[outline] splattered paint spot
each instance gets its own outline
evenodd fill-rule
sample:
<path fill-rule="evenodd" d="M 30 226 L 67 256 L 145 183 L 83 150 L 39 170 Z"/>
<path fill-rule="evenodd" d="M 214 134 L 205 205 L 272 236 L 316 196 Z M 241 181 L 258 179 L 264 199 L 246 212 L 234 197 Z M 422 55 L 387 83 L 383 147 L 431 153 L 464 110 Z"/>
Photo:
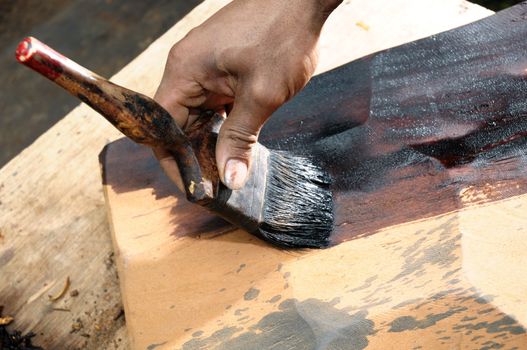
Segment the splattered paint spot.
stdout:
<path fill-rule="evenodd" d="M 270 303 L 274 303 L 278 302 L 281 298 L 281 295 L 276 295 L 274 296 L 266 302 Z"/>
<path fill-rule="evenodd" d="M 301 302 L 294 299 L 289 299 L 282 302 L 279 306 L 279 311 L 273 312 L 265 316 L 256 324 L 234 337 L 237 330 L 232 327 L 223 329 L 215 333 L 210 337 L 202 339 L 194 339 L 184 344 L 183 350 L 210 348 L 223 350 L 260 349 L 364 349 L 368 344 L 368 336 L 374 334 L 374 322 L 368 319 L 366 310 L 351 314 L 344 310 L 337 309 L 334 301 L 326 302 L 315 299 L 309 299 Z"/>
<path fill-rule="evenodd" d="M 246 267 L 246 264 L 241 264 L 237 270 L 236 272 L 238 273 Z"/>
<path fill-rule="evenodd" d="M 153 350 L 161 346 L 162 346 L 167 343 L 166 341 L 161 343 L 156 343 L 148 345 L 146 349 L 149 350 Z"/>
<path fill-rule="evenodd" d="M 244 295 L 244 300 L 248 301 L 251 300 L 256 299 L 260 292 L 258 289 L 254 288 L 251 287 Z"/>
<path fill-rule="evenodd" d="M 466 311 L 468 309 L 465 307 L 457 307 L 442 313 L 434 314 L 429 314 L 425 319 L 419 320 L 411 316 L 403 316 L 399 317 L 392 322 L 390 326 L 389 332 L 401 332 L 409 330 L 420 329 L 424 329 L 434 325 L 438 322 L 460 312 Z"/>

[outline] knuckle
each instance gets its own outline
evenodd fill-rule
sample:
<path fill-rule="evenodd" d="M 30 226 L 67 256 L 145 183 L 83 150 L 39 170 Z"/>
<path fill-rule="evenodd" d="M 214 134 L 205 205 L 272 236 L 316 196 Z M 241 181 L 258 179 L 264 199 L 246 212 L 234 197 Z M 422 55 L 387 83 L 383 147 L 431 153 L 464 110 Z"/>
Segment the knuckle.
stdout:
<path fill-rule="evenodd" d="M 184 57 L 181 53 L 182 51 L 182 46 L 181 42 L 177 42 L 179 43 L 174 44 L 169 51 L 168 56 L 167 62 L 172 65 L 176 65 L 181 63 Z"/>
<path fill-rule="evenodd" d="M 227 127 L 223 134 L 223 139 L 226 140 L 235 147 L 244 150 L 250 150 L 252 146 L 257 142 L 257 136 L 254 131 L 247 128 L 242 125 L 238 125 L 228 126 Z"/>
<path fill-rule="evenodd" d="M 289 95 L 286 89 L 276 85 L 270 82 L 257 82 L 252 85 L 250 91 L 250 95 L 253 101 L 260 106 L 269 108 L 270 109 L 276 109 L 286 101 Z"/>
<path fill-rule="evenodd" d="M 308 76 L 306 80 L 307 82 L 314 72 L 315 72 L 318 61 L 318 55 L 317 51 L 312 53 L 304 56 L 302 60 L 302 65 L 300 66 L 304 69 L 304 74 Z"/>
<path fill-rule="evenodd" d="M 179 63 L 184 61 L 188 61 L 188 53 L 192 48 L 194 40 L 197 35 L 197 28 L 194 28 L 187 33 L 184 37 L 173 45 L 170 49 L 168 55 L 168 61 L 171 63 Z"/>

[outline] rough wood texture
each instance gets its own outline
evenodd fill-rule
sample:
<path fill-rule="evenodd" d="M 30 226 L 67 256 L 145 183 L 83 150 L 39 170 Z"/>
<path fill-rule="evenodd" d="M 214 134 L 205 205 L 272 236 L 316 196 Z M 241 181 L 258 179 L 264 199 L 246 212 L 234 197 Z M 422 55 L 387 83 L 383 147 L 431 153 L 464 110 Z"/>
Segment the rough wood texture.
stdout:
<path fill-rule="evenodd" d="M 75 109 L 18 156 L 0 170 L 0 305 L 5 305 L 4 314 L 14 316 L 15 320 L 10 327 L 27 332 L 36 332 L 35 343 L 47 349 L 67 349 L 84 348 L 97 349 L 126 348 L 127 341 L 118 282 L 111 255 L 113 251 L 101 187 L 98 154 L 106 143 L 120 136 L 117 131 L 89 107 L 82 105 Z M 114 77 L 115 81 L 141 92 L 151 95 L 160 79 L 169 48 L 187 32 L 220 8 L 226 1 L 209 1 L 199 6 Z M 65 297 L 54 303 L 49 302 L 48 294 L 56 295 L 60 290 L 68 275 L 71 279 L 71 286 Z M 71 297 L 68 293 L 74 290 L 79 292 L 78 297 Z M 72 330 L 79 328 L 78 319 L 82 322 L 82 328 L 72 334 Z M 52 310 L 55 308 L 66 308 L 71 311 Z M 90 334 L 89 339 L 81 334 Z"/>
<path fill-rule="evenodd" d="M 521 214 L 527 206 L 522 183 L 516 188 L 508 178 L 485 179 L 486 173 L 475 183 L 460 177 L 468 169 L 448 170 L 446 175 L 455 186 L 446 194 L 453 206 L 443 206 L 443 200 L 432 201 L 428 215 L 442 214 L 424 219 L 425 215 L 408 216 L 408 207 L 396 194 L 388 204 L 383 187 L 362 204 L 381 203 L 390 210 L 385 221 L 380 208 L 370 220 L 380 220 L 381 226 L 367 228 L 377 234 L 343 243 L 325 251 L 289 251 L 277 250 L 188 204 L 161 172 L 149 152 L 123 140 L 110 145 L 104 153 L 106 193 L 108 199 L 129 330 L 133 346 L 140 349 L 156 346 L 170 348 L 218 348 L 233 349 L 277 347 L 282 348 L 362 348 L 368 344 L 373 348 L 446 348 L 527 347 L 525 308 L 521 297 L 527 292 L 525 262 L 525 216 Z M 323 37 L 322 58 L 330 52 L 342 53 L 340 64 L 357 57 L 339 48 L 352 44 L 341 37 L 357 37 L 357 47 L 361 47 L 361 33 L 365 41 L 375 43 L 373 28 L 367 31 L 355 25 L 351 18 L 368 23 L 367 18 L 394 18 L 398 12 L 391 8 L 355 2 L 343 5 L 328 24 L 327 30 L 340 28 L 340 39 L 331 43 Z M 324 119 L 318 113 L 335 104 L 335 94 L 319 99 L 309 88 L 300 97 L 297 108 L 294 102 L 277 114 L 267 129 L 266 140 L 283 148 L 295 146 L 295 138 L 271 140 L 279 131 L 287 133 L 309 124 L 309 117 Z M 420 8 L 419 20 L 431 26 L 439 16 L 446 26 L 443 14 L 462 9 L 459 2 L 439 3 L 425 2 L 428 10 Z M 402 28 L 419 29 L 409 16 L 395 22 Z M 389 220 L 393 209 L 407 210 L 402 220 Z M 395 57 L 387 54 L 358 61 L 357 65 Z M 341 222 L 341 232 L 355 232 L 354 223 Z M 378 89 L 386 81 L 381 79 L 365 84 Z M 308 111 L 291 124 L 292 112 Z M 333 126 L 347 130 L 352 126 L 333 124 L 335 116 L 327 116 Z M 438 172 L 430 173 L 430 179 L 447 179 Z M 332 74 L 346 79 L 345 68 Z M 341 192 L 361 196 L 348 187 Z M 360 111 L 362 106 L 348 106 L 350 111 Z M 404 179 L 400 174 L 387 174 L 397 180 Z M 360 67 L 351 66 L 361 80 Z M 322 69 L 329 69 L 332 64 L 322 61 Z M 380 34 L 393 32 L 385 26 Z M 404 37 L 400 33 L 402 42 L 417 36 Z M 374 160 L 370 152 L 361 155 Z M 369 223 L 365 218 L 359 229 Z M 513 168 L 516 180 L 518 168 Z M 130 180 L 121 181 L 126 174 Z M 349 217 L 350 210 L 341 217 Z"/>

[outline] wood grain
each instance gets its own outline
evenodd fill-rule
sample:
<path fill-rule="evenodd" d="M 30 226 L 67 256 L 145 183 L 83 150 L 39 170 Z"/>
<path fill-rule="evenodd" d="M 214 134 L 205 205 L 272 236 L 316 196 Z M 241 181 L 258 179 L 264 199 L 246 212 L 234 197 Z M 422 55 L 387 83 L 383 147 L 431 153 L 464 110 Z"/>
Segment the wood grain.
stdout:
<path fill-rule="evenodd" d="M 470 203 L 457 201 L 458 193 L 467 187 L 482 188 L 490 183 L 497 188 L 484 198 L 489 201 L 527 192 L 527 104 L 524 97 L 527 90 L 527 45 L 523 39 L 527 36 L 526 2 L 496 15 L 460 28 L 365 57 L 317 77 L 294 99 L 276 112 L 261 132 L 261 142 L 267 146 L 312 155 L 328 169 L 334 179 L 332 188 L 336 196 L 336 231 L 333 238 L 335 243 L 374 232 L 381 228 L 455 210 Z"/>
<path fill-rule="evenodd" d="M 321 251 L 288 251 L 276 249 L 187 203 L 160 171 L 159 166 L 147 151 L 123 139 L 107 147 L 103 154 L 105 191 L 108 200 L 129 331 L 134 348 L 233 349 L 260 348 L 362 348 L 368 345 L 373 349 L 527 347 L 525 309 L 522 300 L 527 290 L 524 252 L 526 194 L 522 182 L 520 163 L 508 162 L 508 158 L 485 158 L 493 148 L 486 148 L 479 154 L 482 166 L 473 171 L 473 159 L 450 168 L 424 149 L 414 150 L 404 137 L 399 138 L 381 133 L 388 126 L 372 123 L 381 117 L 383 104 L 371 104 L 370 98 L 349 98 L 349 94 L 370 96 L 373 89 L 384 89 L 387 77 L 371 67 L 379 69 L 379 60 L 396 58 L 397 50 L 386 56 L 371 56 L 316 79 L 300 96 L 274 116 L 263 135 L 264 142 L 286 148 L 302 147 L 325 154 L 323 140 L 331 134 L 336 150 L 334 176 L 351 155 L 371 160 L 388 153 L 385 142 L 380 149 L 352 151 L 348 138 L 338 139 L 342 131 L 353 130 L 359 134 L 369 128 L 379 134 L 377 140 L 394 139 L 393 153 L 408 148 L 427 161 L 411 163 L 384 174 L 365 173 L 361 181 L 346 181 L 336 193 L 341 195 L 341 218 L 361 219 L 360 224 L 341 222 L 340 230 L 351 233 L 340 245 Z M 369 21 L 360 15 L 383 7 L 378 3 L 355 2 L 343 6 L 330 23 L 327 28 L 348 28 L 349 34 L 339 33 L 343 47 L 354 46 L 341 37 L 379 36 L 355 25 L 351 18 Z M 430 1 L 430 13 L 414 2 L 421 12 L 419 19 L 427 29 L 440 17 L 445 26 L 447 16 L 439 16 L 438 8 L 448 8 L 443 14 L 459 11 L 465 3 L 442 2 L 437 8 Z M 420 191 L 425 193 L 435 186 L 443 191 L 440 198 L 423 198 L 424 208 L 415 206 Z M 447 120 L 438 122 L 438 129 L 450 126 L 463 138 L 476 129 L 464 128 Z M 325 48 L 346 62 L 354 54 L 338 50 L 339 40 Z M 427 146 L 427 141 L 437 141 L 450 130 L 444 128 L 437 138 L 419 139 L 418 145 Z M 423 87 L 409 85 L 405 96 L 419 95 Z M 418 30 L 409 16 L 394 22 Z M 324 77 L 339 78 L 347 84 L 328 84 Z M 417 183 L 414 178 L 424 170 L 432 170 Z M 410 205 L 401 199 L 403 188 L 409 195 Z M 308 131 L 320 132 L 322 136 L 311 133 L 315 142 L 308 142 Z M 335 102 L 340 96 L 347 101 L 344 107 Z M 320 94 L 324 86 L 335 93 Z M 345 106 L 345 120 L 337 120 Z M 283 137 L 295 131 L 299 137 Z M 498 124 L 498 128 L 506 129 L 508 124 Z M 321 61 L 326 70 L 332 66 Z M 482 122 L 489 116 L 481 113 Z M 378 16 L 391 17 L 381 11 Z M 344 74 L 348 68 L 355 74 Z M 320 57 L 330 55 L 323 50 Z M 350 170 L 349 164 L 340 170 Z"/>
<path fill-rule="evenodd" d="M 166 349 L 237 349 L 278 347 L 285 349 L 308 348 L 362 348 L 368 345 L 373 349 L 452 348 L 483 348 L 490 345 L 522 348 L 527 346 L 526 311 L 522 296 L 527 292 L 525 250 L 527 194 L 474 206 L 474 198 L 484 199 L 494 188 L 490 184 L 484 189 L 469 187 L 462 192 L 459 199 L 472 204 L 467 209 L 385 228 L 372 235 L 346 242 L 325 250 L 290 251 L 277 249 L 240 230 L 236 229 L 186 201 L 184 195 L 174 192 L 174 186 L 162 173 L 156 161 L 148 151 L 123 138 L 109 145 L 104 154 L 107 169 L 114 169 L 105 173 L 106 193 L 109 202 L 114 233 L 119 243 L 119 257 L 127 314 L 127 323 L 135 349 L 157 344 Z M 129 182 L 121 181 L 123 173 L 129 175 Z"/>
<path fill-rule="evenodd" d="M 10 327 L 26 332 L 32 331 L 37 334 L 33 342 L 47 349 L 97 349 L 128 348 L 128 339 L 125 328 L 119 284 L 115 268 L 111 238 L 100 180 L 98 154 L 107 142 L 120 136 L 114 128 L 87 106 L 82 105 L 71 111 L 68 115 L 0 170 L 0 305 L 5 305 L 4 314 L 14 316 L 15 320 Z M 164 60 L 172 44 L 220 8 L 227 1 L 207 1 L 194 10 L 114 77 L 115 81 L 151 96 L 162 74 Z M 71 286 L 66 296 L 56 303 L 49 303 L 48 294 L 55 295 L 60 291 L 68 275 L 71 279 Z M 77 327 L 78 319 L 82 322 L 82 328 L 72 333 L 73 327 Z M 68 293 L 76 289 L 80 294 L 72 298 Z M 57 311 L 52 308 L 65 308 L 71 311 Z"/>

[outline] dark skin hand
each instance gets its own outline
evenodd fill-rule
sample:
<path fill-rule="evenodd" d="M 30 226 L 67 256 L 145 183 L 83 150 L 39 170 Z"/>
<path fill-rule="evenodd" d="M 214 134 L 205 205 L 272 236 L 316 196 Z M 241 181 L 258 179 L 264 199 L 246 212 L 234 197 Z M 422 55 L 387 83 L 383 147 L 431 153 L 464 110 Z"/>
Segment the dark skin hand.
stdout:
<path fill-rule="evenodd" d="M 221 112 L 228 111 L 227 118 L 220 131 L 216 151 L 217 168 L 223 183 L 231 189 L 239 189 L 244 186 L 251 161 L 252 147 L 257 141 L 262 126 L 273 112 L 302 89 L 308 82 L 315 70 L 317 62 L 317 45 L 321 29 L 328 16 L 342 1 L 334 0 L 234 0 L 203 23 L 189 32 L 187 36 L 173 46 L 169 54 L 163 77 L 154 98 L 173 116 L 179 126 L 183 128 L 195 120 L 196 110 L 211 109 Z M 182 188 L 178 169 L 173 159 L 164 149 L 154 149 L 155 153 L 166 173 Z"/>

